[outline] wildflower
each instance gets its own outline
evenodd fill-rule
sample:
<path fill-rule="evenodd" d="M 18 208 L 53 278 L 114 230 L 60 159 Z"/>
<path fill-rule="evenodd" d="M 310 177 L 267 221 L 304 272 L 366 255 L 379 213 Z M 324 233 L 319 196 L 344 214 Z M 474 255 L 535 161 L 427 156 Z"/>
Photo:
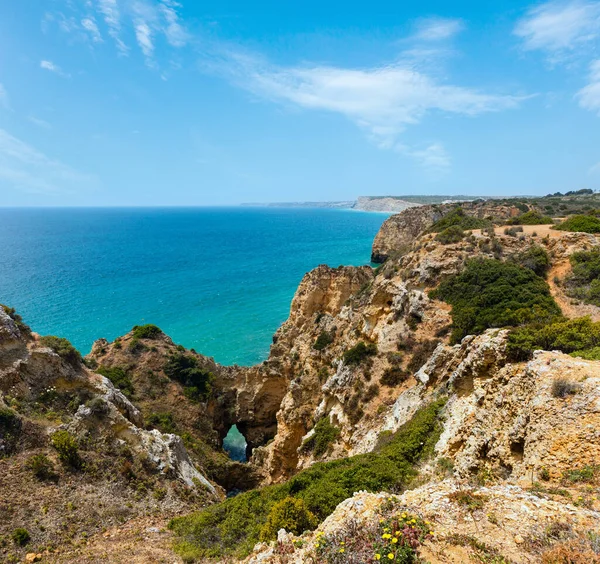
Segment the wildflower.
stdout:
<path fill-rule="evenodd" d="M 390 552 L 389 554 L 388 552 L 388 556 L 387 554 L 388 559 L 393 560 L 395 558 L 394 554 Z"/>
<path fill-rule="evenodd" d="M 386 533 L 382 535 L 382 538 L 385 539 L 390 539 L 392 536 L 388 533 Z"/>
<path fill-rule="evenodd" d="M 391 542 L 394 544 L 398 542 L 398 538 L 392 538 Z"/>
<path fill-rule="evenodd" d="M 406 513 L 403 513 L 402 516 L 403 519 L 406 519 L 407 515 Z"/>
<path fill-rule="evenodd" d="M 375 554 L 375 559 L 378 560 L 382 559 L 381 558 L 381 555 L 378 553 Z"/>
<path fill-rule="evenodd" d="M 340 548 L 339 551 L 340 553 L 344 553 L 345 551 L 345 549 L 344 548 Z"/>
<path fill-rule="evenodd" d="M 345 545 L 345 542 L 343 541 L 342 540 L 340 544 L 342 545 Z"/>
<path fill-rule="evenodd" d="M 379 523 L 382 524 L 384 523 L 384 519 L 380 519 Z"/>
<path fill-rule="evenodd" d="M 386 532 L 389 532 L 389 527 L 388 529 L 387 527 L 383 529 L 385 533 Z"/>

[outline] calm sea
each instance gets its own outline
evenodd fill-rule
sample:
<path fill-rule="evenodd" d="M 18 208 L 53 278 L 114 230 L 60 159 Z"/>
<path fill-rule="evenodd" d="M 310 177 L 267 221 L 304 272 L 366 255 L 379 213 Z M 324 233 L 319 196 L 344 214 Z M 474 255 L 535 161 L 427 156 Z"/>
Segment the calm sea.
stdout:
<path fill-rule="evenodd" d="M 382 214 L 322 209 L 241 208 L 121 209 L 0 209 L 0 302 L 16 308 L 35 332 L 66 337 L 85 355 L 96 338 L 104 337 L 110 340 L 129 331 L 136 324 L 155 323 L 176 341 L 226 364 L 254 365 L 267 357 L 272 334 L 288 315 L 291 299 L 304 273 L 322 263 L 332 266 L 368 264 L 372 241 L 386 215 Z"/>

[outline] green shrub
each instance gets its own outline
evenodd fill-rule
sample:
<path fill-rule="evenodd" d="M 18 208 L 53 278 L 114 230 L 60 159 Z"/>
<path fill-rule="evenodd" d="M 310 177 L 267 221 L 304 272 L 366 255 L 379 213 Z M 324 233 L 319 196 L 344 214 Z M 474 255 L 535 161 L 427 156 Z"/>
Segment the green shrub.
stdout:
<path fill-rule="evenodd" d="M 582 356 L 584 351 L 591 351 L 600 346 L 600 322 L 593 323 L 590 317 L 583 317 L 574 319 L 562 319 L 546 324 L 533 324 L 513 330 L 509 335 L 507 347 L 507 352 L 511 360 L 517 361 L 530 359 L 534 350 L 559 350 L 573 355 Z"/>
<path fill-rule="evenodd" d="M 325 416 L 320 419 L 316 424 L 314 428 L 314 433 L 303 442 L 301 449 L 304 452 L 314 452 L 315 456 L 320 457 L 324 455 L 329 449 L 332 444 L 336 441 L 340 434 L 339 428 L 331 424 L 329 417 Z"/>
<path fill-rule="evenodd" d="M 26 529 L 22 528 L 18 528 L 13 531 L 11 536 L 14 543 L 19 546 L 24 546 L 29 543 L 31 537 L 29 533 Z"/>
<path fill-rule="evenodd" d="M 0 304 L 5 313 L 14 321 L 18 328 L 20 332 L 26 336 L 31 333 L 31 329 L 24 323 L 21 316 L 17 314 L 15 309 L 2 304 Z"/>
<path fill-rule="evenodd" d="M 564 231 L 575 232 L 600 233 L 600 219 L 596 217 L 588 215 L 575 215 L 570 217 L 556 227 L 556 229 Z"/>
<path fill-rule="evenodd" d="M 134 338 L 139 339 L 154 339 L 162 334 L 162 330 L 155 325 L 151 324 L 147 324 L 139 326 L 134 326 L 132 330 Z"/>
<path fill-rule="evenodd" d="M 382 376 L 380 381 L 383 386 L 392 387 L 398 386 L 398 385 L 407 380 L 410 376 L 410 372 L 407 371 L 398 366 L 391 366 L 385 370 Z"/>
<path fill-rule="evenodd" d="M 132 397 L 134 393 L 134 387 L 130 377 L 124 368 L 116 366 L 110 367 L 100 366 L 96 371 L 110 380 L 115 387 L 120 389 L 128 398 Z"/>
<path fill-rule="evenodd" d="M 196 357 L 177 352 L 169 356 L 168 360 L 164 367 L 164 372 L 168 377 L 177 381 L 183 385 L 185 396 L 194 401 L 201 401 L 207 399 L 210 395 L 214 379 L 214 375 L 209 371 L 199 368 L 198 361 Z"/>
<path fill-rule="evenodd" d="M 457 342 L 469 334 L 478 334 L 489 328 L 522 325 L 533 321 L 548 322 L 561 316 L 560 310 L 550 293 L 547 283 L 533 272 L 516 264 L 492 259 L 473 259 L 467 263 L 462 272 L 442 282 L 437 289 L 430 293 L 430 297 L 443 300 L 452 305 L 453 330 L 451 337 L 451 342 Z"/>
<path fill-rule="evenodd" d="M 170 433 L 174 434 L 177 433 L 177 426 L 174 420 L 172 413 L 168 412 L 164 412 L 160 413 L 151 413 L 146 419 L 146 425 L 152 427 L 159 429 L 162 433 Z"/>
<path fill-rule="evenodd" d="M 45 454 L 39 454 L 31 456 L 27 461 L 26 464 L 27 469 L 31 471 L 38 479 L 44 480 L 51 479 L 55 476 L 54 467 L 51 460 Z"/>
<path fill-rule="evenodd" d="M 537 225 L 552 224 L 554 220 L 549 216 L 544 215 L 538 211 L 529 211 L 522 214 L 517 217 L 509 219 L 506 223 L 509 225 Z"/>
<path fill-rule="evenodd" d="M 576 394 L 579 390 L 580 386 L 575 382 L 566 378 L 559 377 L 553 380 L 551 391 L 553 397 L 558 398 L 566 398 L 567 396 Z"/>
<path fill-rule="evenodd" d="M 545 278 L 550 268 L 551 264 L 550 258 L 545 249 L 538 245 L 533 245 L 526 250 L 513 256 L 512 260 L 521 266 L 531 270 L 540 277 Z"/>
<path fill-rule="evenodd" d="M 509 236 L 516 237 L 518 233 L 523 232 L 523 227 L 519 226 L 514 226 L 516 227 L 505 228 L 504 230 L 504 234 Z"/>
<path fill-rule="evenodd" d="M 435 240 L 440 242 L 445 245 L 459 242 L 463 240 L 465 236 L 463 229 L 457 225 L 453 225 L 440 232 L 436 235 Z"/>
<path fill-rule="evenodd" d="M 305 531 L 316 528 L 318 521 L 315 515 L 307 509 L 303 500 L 289 496 L 271 506 L 267 520 L 260 533 L 260 541 L 267 542 L 276 539 L 279 530 L 284 529 L 289 533 L 299 535 Z"/>
<path fill-rule="evenodd" d="M 457 207 L 432 226 L 428 231 L 439 233 L 450 227 L 455 226 L 465 231 L 485 228 L 490 226 L 493 224 L 488 220 L 481 219 L 467 215 L 462 207 Z"/>
<path fill-rule="evenodd" d="M 439 340 L 427 340 L 419 343 L 415 346 L 411 359 L 407 367 L 410 374 L 415 373 L 425 364 L 440 342 Z"/>
<path fill-rule="evenodd" d="M 349 365 L 357 365 L 364 361 L 368 357 L 377 354 L 377 347 L 374 343 L 366 344 L 362 341 L 344 353 L 343 358 L 344 364 Z"/>
<path fill-rule="evenodd" d="M 572 268 L 571 273 L 565 278 L 565 286 L 568 295 L 594 305 L 600 306 L 600 249 L 595 248 L 590 251 L 582 251 L 573 254 L 570 258 Z"/>
<path fill-rule="evenodd" d="M 334 341 L 333 335 L 326 331 L 322 331 L 319 335 L 313 345 L 313 349 L 320 351 L 326 348 L 330 344 Z"/>
<path fill-rule="evenodd" d="M 79 455 L 77 442 L 74 436 L 66 430 L 59 430 L 54 433 L 51 438 L 51 443 L 57 452 L 60 461 L 67 465 L 74 467 L 78 467 L 81 462 Z"/>
<path fill-rule="evenodd" d="M 373 492 L 402 490 L 417 473 L 415 467 L 424 457 L 430 455 L 438 440 L 441 428 L 438 417 L 445 401 L 440 400 L 418 411 L 413 418 L 396 432 L 391 440 L 374 452 L 325 463 L 317 463 L 303 471 L 287 482 L 240 494 L 189 516 L 174 519 L 169 525 L 181 539 L 176 545 L 177 551 L 188 558 L 225 558 L 230 556 L 243 557 L 249 554 L 260 537 L 260 533 L 273 506 L 288 497 L 303 500 L 307 510 L 314 514 L 319 523 L 331 514 L 338 504 L 360 490 Z"/>
<path fill-rule="evenodd" d="M 2 454 L 10 454 L 14 449 L 21 432 L 22 424 L 21 420 L 13 410 L 9 408 L 0 407 L 0 438 L 3 439 L 4 445 L 4 451 L 0 450 L 0 458 Z"/>
<path fill-rule="evenodd" d="M 67 339 L 54 336 L 44 336 L 40 338 L 40 343 L 42 346 L 50 348 L 64 360 L 75 367 L 79 366 L 82 362 L 81 354 L 77 350 Z"/>

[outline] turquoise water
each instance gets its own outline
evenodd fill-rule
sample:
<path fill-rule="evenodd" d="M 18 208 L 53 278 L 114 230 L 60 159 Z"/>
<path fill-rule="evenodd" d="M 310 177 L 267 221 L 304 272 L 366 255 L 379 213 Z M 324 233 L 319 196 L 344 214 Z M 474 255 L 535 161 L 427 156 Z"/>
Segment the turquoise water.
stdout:
<path fill-rule="evenodd" d="M 266 359 L 274 330 L 287 318 L 291 299 L 304 273 L 322 263 L 332 266 L 368 264 L 373 238 L 386 216 L 382 214 L 322 209 L 239 208 L 123 209 L 0 209 L 0 302 L 15 307 L 35 332 L 66 337 L 85 355 L 96 338 L 104 337 L 110 340 L 129 331 L 136 324 L 155 323 L 176 341 L 226 364 L 251 365 Z"/>

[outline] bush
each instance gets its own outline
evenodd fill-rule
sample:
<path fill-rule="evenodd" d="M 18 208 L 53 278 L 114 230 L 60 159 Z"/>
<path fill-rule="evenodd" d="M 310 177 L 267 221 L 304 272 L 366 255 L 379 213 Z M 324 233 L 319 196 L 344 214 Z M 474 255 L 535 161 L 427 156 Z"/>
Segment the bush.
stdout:
<path fill-rule="evenodd" d="M 453 306 L 451 314 L 453 320 L 451 341 L 456 343 L 469 334 L 478 334 L 489 328 L 522 325 L 533 321 L 548 322 L 561 316 L 560 310 L 550 293 L 547 283 L 533 272 L 516 264 L 492 259 L 475 259 L 468 262 L 462 272 L 442 282 L 437 289 L 430 293 L 430 297 L 445 301 Z"/>
<path fill-rule="evenodd" d="M 573 232 L 600 233 L 600 219 L 589 215 L 575 215 L 570 217 L 555 228 L 558 230 Z"/>
<path fill-rule="evenodd" d="M 218 558 L 222 561 L 229 556 L 246 557 L 260 538 L 260 533 L 273 506 L 288 497 L 303 500 L 307 510 L 314 514 L 319 523 L 331 514 L 338 504 L 360 490 L 373 492 L 386 491 L 400 491 L 417 473 L 415 467 L 424 457 L 432 453 L 440 433 L 439 415 L 444 403 L 441 399 L 418 411 L 410 422 L 401 427 L 387 444 L 370 453 L 325 463 L 317 463 L 299 473 L 288 482 L 243 493 L 189 516 L 174 519 L 169 525 L 182 540 L 176 544 L 176 549 L 187 558 Z"/>
<path fill-rule="evenodd" d="M 30 334 L 31 330 L 23 321 L 21 316 L 17 314 L 15 309 L 2 304 L 0 306 L 4 311 L 15 323 L 20 332 L 26 336 Z"/>
<path fill-rule="evenodd" d="M 318 421 L 314 428 L 314 433 L 303 442 L 301 448 L 301 452 L 314 452 L 315 456 L 320 457 L 324 455 L 329 450 L 331 445 L 336 441 L 340 434 L 340 430 L 337 426 L 332 425 L 328 416 L 324 416 Z"/>
<path fill-rule="evenodd" d="M 324 349 L 330 344 L 334 341 L 333 335 L 326 331 L 320 333 L 312 347 L 319 352 Z"/>
<path fill-rule="evenodd" d="M 55 477 L 54 466 L 49 458 L 43 454 L 32 455 L 27 461 L 26 464 L 27 469 L 31 471 L 38 479 L 45 480 L 51 479 Z"/>
<path fill-rule="evenodd" d="M 462 241 L 465 236 L 463 229 L 457 225 L 454 225 L 447 228 L 440 232 L 436 235 L 435 240 L 440 242 L 445 245 L 455 243 Z"/>
<path fill-rule="evenodd" d="M 10 454 L 14 449 L 21 432 L 22 424 L 21 420 L 14 411 L 8 408 L 4 408 L 0 407 L 0 439 L 3 439 L 4 447 L 0 452 L 0 455 L 5 454 Z"/>
<path fill-rule="evenodd" d="M 22 528 L 18 528 L 13 531 L 11 536 L 14 543 L 19 546 L 24 546 L 29 543 L 31 537 L 29 533 L 26 529 Z"/>
<path fill-rule="evenodd" d="M 374 343 L 366 344 L 362 341 L 344 353 L 343 358 L 344 364 L 349 365 L 357 365 L 364 361 L 368 357 L 377 354 L 377 347 Z"/>
<path fill-rule="evenodd" d="M 516 237 L 518 233 L 523 232 L 523 227 L 519 226 L 516 227 L 504 228 L 504 234 L 509 236 Z"/>
<path fill-rule="evenodd" d="M 513 261 L 523 267 L 531 270 L 540 277 L 545 278 L 551 266 L 551 262 L 548 254 L 545 249 L 537 245 L 532 245 L 530 248 L 512 257 Z"/>
<path fill-rule="evenodd" d="M 168 377 L 177 381 L 183 385 L 185 396 L 194 401 L 202 401 L 209 397 L 212 390 L 212 384 L 214 380 L 214 376 L 210 371 L 204 370 L 198 367 L 198 360 L 192 356 L 178 352 L 171 355 L 164 367 L 164 372 Z"/>
<path fill-rule="evenodd" d="M 410 372 L 407 371 L 398 366 L 393 366 L 386 369 L 383 374 L 380 381 L 382 385 L 389 387 L 393 387 L 397 386 L 408 379 L 410 376 Z"/>
<path fill-rule="evenodd" d="M 116 366 L 110 367 L 101 366 L 95 370 L 96 372 L 104 376 L 110 380 L 115 387 L 120 389 L 129 399 L 134 395 L 134 386 L 129 376 L 124 368 Z"/>
<path fill-rule="evenodd" d="M 488 220 L 481 219 L 467 215 L 462 207 L 457 207 L 436 223 L 428 231 L 439 233 L 450 227 L 455 226 L 465 231 L 485 228 L 490 226 L 493 224 Z"/>
<path fill-rule="evenodd" d="M 583 317 L 574 319 L 561 319 L 549 324 L 534 324 L 513 330 L 509 335 L 507 347 L 509 358 L 514 361 L 529 360 L 535 350 L 558 350 L 576 356 L 583 356 L 584 351 L 591 351 L 600 346 L 600 322 L 593 323 L 590 317 Z"/>
<path fill-rule="evenodd" d="M 553 397 L 558 398 L 565 398 L 569 395 L 573 395 L 577 393 L 580 388 L 578 384 L 572 381 L 565 378 L 560 377 L 553 380 L 551 392 Z"/>
<path fill-rule="evenodd" d="M 544 215 L 538 211 L 529 211 L 522 214 L 517 217 L 509 219 L 506 223 L 509 225 L 537 225 L 552 224 L 554 220 L 549 216 Z"/>
<path fill-rule="evenodd" d="M 307 509 L 303 500 L 289 496 L 271 506 L 267 520 L 260 533 L 260 541 L 267 542 L 276 539 L 279 530 L 284 529 L 289 533 L 299 535 L 305 531 L 315 529 L 318 523 L 316 516 Z"/>
<path fill-rule="evenodd" d="M 75 367 L 79 366 L 82 362 L 82 358 L 80 353 L 67 339 L 54 336 L 44 336 L 40 338 L 40 343 L 42 346 L 50 348 L 64 360 Z"/>
<path fill-rule="evenodd" d="M 174 434 L 177 433 L 177 426 L 174 420 L 172 413 L 168 412 L 164 412 L 162 413 L 151 413 L 146 419 L 146 425 L 155 428 L 159 429 L 161 432 Z"/>
<path fill-rule="evenodd" d="M 154 339 L 162 334 L 162 330 L 155 325 L 151 324 L 147 324 L 139 326 L 134 326 L 132 330 L 133 338 L 138 339 Z"/>
<path fill-rule="evenodd" d="M 59 430 L 52 435 L 51 440 L 51 444 L 56 449 L 60 461 L 67 465 L 74 467 L 78 467 L 81 462 L 78 451 L 78 445 L 74 436 L 66 430 Z"/>
<path fill-rule="evenodd" d="M 410 361 L 407 367 L 410 373 L 416 373 L 427 361 L 440 342 L 439 340 L 428 340 L 419 343 L 413 350 L 413 353 Z"/>
<path fill-rule="evenodd" d="M 568 295 L 594 305 L 600 306 L 600 249 L 592 249 L 594 250 L 574 253 L 570 258 L 572 269 L 570 274 L 565 278 L 565 284 Z"/>

